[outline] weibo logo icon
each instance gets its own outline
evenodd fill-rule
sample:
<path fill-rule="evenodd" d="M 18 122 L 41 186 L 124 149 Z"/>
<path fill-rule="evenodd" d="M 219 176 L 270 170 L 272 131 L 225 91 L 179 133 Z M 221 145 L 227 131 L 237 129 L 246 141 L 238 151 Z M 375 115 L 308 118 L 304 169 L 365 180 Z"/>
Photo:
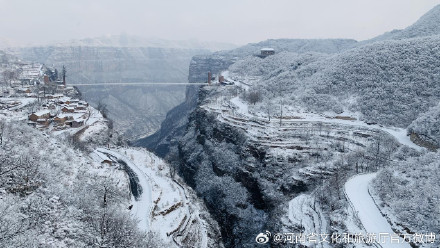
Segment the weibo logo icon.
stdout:
<path fill-rule="evenodd" d="M 260 244 L 265 244 L 269 242 L 271 234 L 269 231 L 264 232 L 266 233 L 261 233 L 257 235 L 256 240 L 257 243 Z"/>

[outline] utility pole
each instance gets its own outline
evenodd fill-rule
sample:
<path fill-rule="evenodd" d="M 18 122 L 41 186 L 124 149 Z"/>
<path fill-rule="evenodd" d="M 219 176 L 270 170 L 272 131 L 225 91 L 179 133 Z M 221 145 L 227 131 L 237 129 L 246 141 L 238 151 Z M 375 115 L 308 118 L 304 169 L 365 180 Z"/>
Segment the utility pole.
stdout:
<path fill-rule="evenodd" d="M 63 64 L 62 71 L 63 83 L 65 87 L 66 85 L 66 74 L 67 72 L 65 67 Z"/>
<path fill-rule="evenodd" d="M 281 111 L 280 120 L 280 126 L 282 126 L 283 111 L 283 100 L 280 100 L 280 113 Z"/>

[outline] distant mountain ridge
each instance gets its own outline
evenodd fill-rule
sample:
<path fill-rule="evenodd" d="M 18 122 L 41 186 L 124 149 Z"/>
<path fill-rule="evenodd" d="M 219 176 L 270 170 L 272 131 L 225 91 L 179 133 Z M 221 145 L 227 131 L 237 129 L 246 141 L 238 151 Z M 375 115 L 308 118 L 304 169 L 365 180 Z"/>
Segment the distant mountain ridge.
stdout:
<path fill-rule="evenodd" d="M 271 39 L 263 41 L 256 43 L 250 43 L 244 46 L 228 51 L 221 51 L 214 54 L 221 54 L 238 56 L 242 57 L 252 55 L 260 52 L 260 49 L 267 47 L 273 48 L 276 52 L 280 52 L 285 51 L 298 53 L 315 52 L 328 54 L 337 53 L 354 47 L 357 45 L 358 41 L 351 39 Z"/>
<path fill-rule="evenodd" d="M 123 34 L 121 35 L 112 35 L 96 37 L 58 41 L 39 43 L 32 43 L 24 45 L 22 44 L 14 44 L 14 41 L 0 38 L 0 48 L 12 48 L 41 47 L 107 47 L 130 48 L 137 48 L 141 47 L 158 48 L 189 49 L 199 49 L 208 50 L 212 52 L 216 51 L 233 49 L 238 47 L 238 45 L 230 43 L 213 41 L 200 41 L 195 39 L 185 40 L 169 40 L 157 38 L 147 38 L 140 36 Z"/>
<path fill-rule="evenodd" d="M 412 38 L 419 37 L 423 37 L 435 35 L 440 35 L 440 5 L 437 5 L 432 9 L 425 14 L 416 22 L 410 26 L 402 30 L 395 30 L 391 31 L 379 36 L 367 41 L 367 42 L 371 42 L 387 40 L 395 40 Z"/>

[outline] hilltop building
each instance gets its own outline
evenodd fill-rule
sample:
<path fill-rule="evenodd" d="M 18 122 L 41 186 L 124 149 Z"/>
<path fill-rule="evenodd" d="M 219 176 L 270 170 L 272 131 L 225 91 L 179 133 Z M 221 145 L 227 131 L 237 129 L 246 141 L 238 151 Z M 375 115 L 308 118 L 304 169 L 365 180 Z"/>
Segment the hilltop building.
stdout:
<path fill-rule="evenodd" d="M 275 54 L 275 50 L 272 48 L 262 48 L 261 51 L 260 57 L 264 58 L 268 56 L 273 55 Z"/>

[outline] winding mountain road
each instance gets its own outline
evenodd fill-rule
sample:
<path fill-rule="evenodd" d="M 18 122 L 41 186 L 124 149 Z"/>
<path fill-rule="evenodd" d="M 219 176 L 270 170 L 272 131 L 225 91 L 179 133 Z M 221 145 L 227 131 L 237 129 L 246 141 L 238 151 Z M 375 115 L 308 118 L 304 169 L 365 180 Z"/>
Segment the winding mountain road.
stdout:
<path fill-rule="evenodd" d="M 144 173 L 132 161 L 119 153 L 112 150 L 102 148 L 98 148 L 96 151 L 104 154 L 109 155 L 116 159 L 120 163 L 129 168 L 129 170 L 126 170 L 130 177 L 130 184 L 136 184 L 136 192 L 133 192 L 133 206 L 132 211 L 136 217 L 139 221 L 138 225 L 140 229 L 145 231 L 149 231 L 150 227 L 150 217 L 152 210 L 153 203 L 151 194 L 152 188 Z"/>
<path fill-rule="evenodd" d="M 377 173 L 372 173 L 368 174 L 356 175 L 346 182 L 345 187 L 345 191 L 348 197 L 348 199 L 352 204 L 353 209 L 362 223 L 365 229 L 368 234 L 376 234 L 377 239 L 382 236 L 384 238 L 378 241 L 379 245 L 384 248 L 411 248 L 411 246 L 401 238 L 392 242 L 391 241 L 391 234 L 396 237 L 394 232 L 384 216 L 380 212 L 370 194 L 369 193 L 368 186 L 375 177 Z"/>

